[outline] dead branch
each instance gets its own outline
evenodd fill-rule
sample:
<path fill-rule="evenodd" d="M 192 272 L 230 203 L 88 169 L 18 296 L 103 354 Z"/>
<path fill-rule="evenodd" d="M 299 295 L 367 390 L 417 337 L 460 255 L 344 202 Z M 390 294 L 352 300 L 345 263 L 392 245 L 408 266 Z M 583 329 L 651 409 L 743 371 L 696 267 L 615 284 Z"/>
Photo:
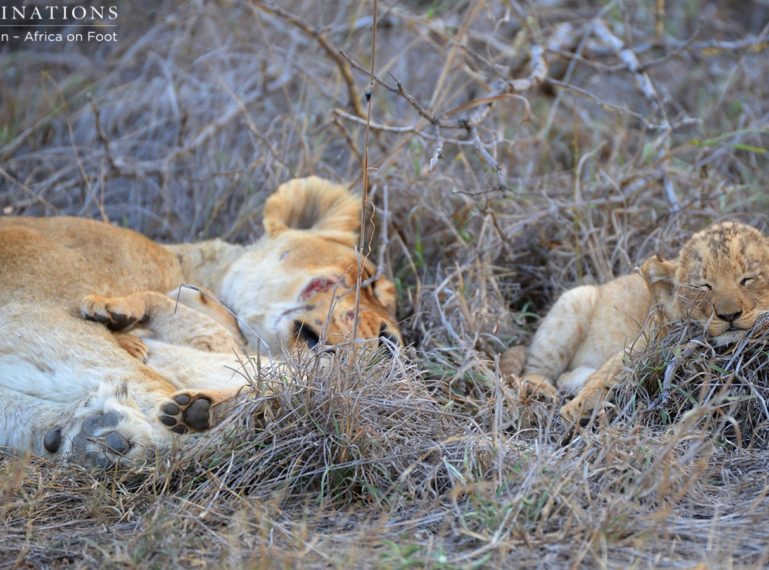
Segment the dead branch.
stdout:
<path fill-rule="evenodd" d="M 473 146 L 471 141 L 454 138 L 439 137 L 419 129 L 417 124 L 410 126 L 396 126 L 373 122 L 369 123 L 371 130 L 376 131 L 406 134 L 414 134 L 423 139 L 436 142 L 444 141 L 453 145 L 464 146 Z M 362 126 L 366 126 L 366 121 L 341 109 L 337 108 L 331 112 L 336 116 L 345 120 Z M 466 129 L 466 124 L 453 127 L 456 129 Z"/>
<path fill-rule="evenodd" d="M 436 143 L 433 155 L 430 160 L 428 165 L 428 169 L 431 173 L 433 171 L 439 160 L 443 158 L 443 140 L 440 133 L 440 127 L 437 125 L 435 125 L 435 137 Z"/>
<path fill-rule="evenodd" d="M 277 6 L 258 0 L 251 0 L 252 5 L 258 9 L 278 17 L 297 28 L 307 35 L 316 40 L 323 50 L 337 65 L 347 88 L 349 103 L 356 115 L 365 118 L 366 114 L 360 99 L 360 94 L 356 86 L 350 67 L 345 59 L 341 57 L 339 52 L 320 31 L 314 28 L 293 14 Z"/>
<path fill-rule="evenodd" d="M 593 23 L 592 30 L 596 37 L 616 53 L 617 57 L 621 60 L 628 71 L 633 75 L 640 90 L 646 98 L 657 108 L 659 107 L 657 92 L 647 73 L 642 70 L 641 65 L 636 55 L 632 49 L 627 48 L 622 40 L 612 33 L 605 22 L 600 19 L 596 19 Z"/>
<path fill-rule="evenodd" d="M 471 143 L 479 155 L 496 174 L 501 187 L 505 187 L 503 169 L 496 159 L 488 152 L 477 131 L 478 124 L 483 121 L 490 111 L 494 102 L 502 98 L 511 97 L 520 98 L 520 93 L 527 92 L 543 82 L 547 76 L 548 66 L 545 57 L 545 49 L 538 43 L 532 45 L 530 57 L 530 71 L 528 77 L 502 81 L 496 89 L 483 96 L 439 114 L 432 113 L 417 100 L 391 71 L 390 76 L 394 83 L 394 87 L 340 49 L 339 54 L 355 69 L 369 74 L 371 81 L 404 99 L 417 113 L 420 117 L 429 122 L 436 132 L 431 138 L 437 143 L 428 165 L 428 170 L 432 171 L 443 154 L 444 140 L 441 136 L 440 129 L 461 129 L 466 131 Z M 418 124 L 410 127 L 388 126 L 367 121 L 365 126 L 377 130 L 417 134 L 426 138 L 419 130 Z M 455 114 L 473 108 L 477 109 L 469 116 L 463 116 L 454 120 L 444 120 L 443 116 Z M 333 112 L 339 116 L 357 123 L 361 122 L 337 109 Z M 529 107 L 526 101 L 526 116 L 529 116 Z"/>
<path fill-rule="evenodd" d="M 545 51 L 542 46 L 538 44 L 533 44 L 531 50 L 530 62 L 531 70 L 529 76 L 525 78 L 506 81 L 503 85 L 501 91 L 505 93 L 520 93 L 528 91 L 537 86 L 545 80 L 548 72 L 548 66 L 545 57 Z"/>
<path fill-rule="evenodd" d="M 114 159 L 109 139 L 108 139 L 103 131 L 101 126 L 100 111 L 93 96 L 89 95 L 89 100 L 94 117 L 94 124 L 98 139 L 104 147 L 108 163 L 111 169 L 119 171 Z"/>
<path fill-rule="evenodd" d="M 468 133 L 473 143 L 473 145 L 476 151 L 494 171 L 496 175 L 501 188 L 505 187 L 505 177 L 501 166 L 497 160 L 486 150 L 478 134 L 476 124 L 472 124 L 468 126 Z"/>

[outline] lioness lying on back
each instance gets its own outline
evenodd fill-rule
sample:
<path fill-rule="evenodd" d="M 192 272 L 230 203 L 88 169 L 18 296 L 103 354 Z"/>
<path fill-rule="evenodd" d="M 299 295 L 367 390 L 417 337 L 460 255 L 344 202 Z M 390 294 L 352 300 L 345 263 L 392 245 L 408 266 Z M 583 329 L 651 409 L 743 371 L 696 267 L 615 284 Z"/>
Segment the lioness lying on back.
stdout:
<path fill-rule="evenodd" d="M 644 349 L 654 326 L 662 326 L 673 321 L 691 319 L 700 323 L 710 336 L 729 342 L 737 334 L 752 327 L 759 315 L 769 310 L 769 240 L 752 226 L 724 221 L 691 236 L 674 261 L 664 261 L 658 255 L 647 259 L 638 274 L 624 276 L 599 286 L 581 286 L 565 292 L 558 300 L 541 324 L 531 343 L 520 383 L 526 394 L 538 393 L 555 398 L 558 391 L 574 394 L 575 398 L 561 408 L 561 416 L 574 423 L 590 414 L 605 398 L 608 391 L 619 379 L 626 353 Z"/>
<path fill-rule="evenodd" d="M 204 430 L 217 423 L 230 400 L 248 380 L 230 369 L 236 360 L 233 351 L 243 347 L 251 354 L 261 353 L 264 368 L 286 348 L 361 341 L 394 345 L 402 343 L 395 316 L 394 286 L 382 276 L 374 278 L 375 267 L 355 251 L 360 224 L 360 200 L 343 187 L 315 177 L 286 182 L 265 202 L 263 238 L 246 247 L 217 240 L 164 246 L 126 229 L 79 218 L 0 217 L 0 448 L 73 456 L 82 463 L 101 465 L 145 459 L 151 450 L 169 446 L 173 435 Z M 201 302 L 196 309 L 176 306 L 165 294 L 184 283 L 205 287 L 240 317 L 237 323 Z M 155 338 L 137 339 L 123 329 L 144 323 Z M 359 273 L 364 287 L 355 291 Z"/>

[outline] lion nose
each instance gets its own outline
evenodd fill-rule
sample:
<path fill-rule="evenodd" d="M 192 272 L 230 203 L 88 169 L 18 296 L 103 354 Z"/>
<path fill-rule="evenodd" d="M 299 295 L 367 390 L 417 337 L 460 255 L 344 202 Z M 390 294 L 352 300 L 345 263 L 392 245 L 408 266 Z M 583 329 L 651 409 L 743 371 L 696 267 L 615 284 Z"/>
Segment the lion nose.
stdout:
<path fill-rule="evenodd" d="M 742 311 L 737 311 L 732 313 L 724 314 L 718 313 L 717 316 L 720 319 L 732 323 L 736 320 L 742 315 Z"/>

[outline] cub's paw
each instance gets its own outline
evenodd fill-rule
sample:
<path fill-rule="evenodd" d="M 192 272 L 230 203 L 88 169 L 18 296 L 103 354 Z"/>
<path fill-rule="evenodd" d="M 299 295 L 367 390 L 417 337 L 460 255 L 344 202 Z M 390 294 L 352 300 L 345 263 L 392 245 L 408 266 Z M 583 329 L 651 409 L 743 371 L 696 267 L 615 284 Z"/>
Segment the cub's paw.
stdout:
<path fill-rule="evenodd" d="M 500 371 L 505 377 L 515 377 L 520 376 L 523 371 L 527 355 L 527 350 L 525 346 L 519 345 L 510 348 L 500 355 L 499 363 Z"/>
<path fill-rule="evenodd" d="M 526 402 L 533 399 L 537 400 L 550 402 L 559 400 L 558 390 L 548 379 L 543 376 L 535 375 L 527 375 L 522 377 L 512 376 L 512 384 L 518 388 L 519 397 L 522 401 Z"/>
<path fill-rule="evenodd" d="M 132 334 L 120 333 L 115 333 L 114 338 L 121 347 L 133 357 L 139 360 L 143 363 L 147 363 L 149 350 L 146 344 L 142 340 L 142 339 Z"/>
<path fill-rule="evenodd" d="M 583 419 L 582 407 L 576 398 L 575 398 L 560 408 L 559 414 L 564 421 L 569 424 L 577 425 L 582 423 Z"/>
<path fill-rule="evenodd" d="M 196 432 L 208 430 L 214 424 L 213 417 L 213 402 L 211 397 L 203 393 L 186 391 L 177 393 L 169 400 L 160 405 L 159 421 L 171 431 L 177 434 L 185 434 L 189 432 Z"/>
<path fill-rule="evenodd" d="M 70 452 L 74 456 L 75 461 L 83 465 L 106 469 L 111 467 L 117 463 L 131 463 L 135 456 L 140 455 L 143 451 L 125 423 L 121 426 L 122 415 L 114 411 L 99 413 L 86 417 L 80 426 L 80 430 L 72 437 Z M 50 452 L 55 452 L 61 443 L 61 430 L 54 428 L 44 435 L 44 447 Z"/>
<path fill-rule="evenodd" d="M 111 330 L 116 331 L 124 330 L 138 323 L 142 323 L 146 318 L 146 308 L 144 303 L 136 297 L 104 297 L 96 295 L 87 295 L 81 303 L 81 312 L 84 318 L 104 324 Z"/>
<path fill-rule="evenodd" d="M 586 426 L 589 422 L 593 414 L 598 408 L 603 408 L 604 403 L 601 398 L 583 397 L 579 395 L 560 408 L 559 413 L 562 419 L 569 424 L 576 425 Z"/>

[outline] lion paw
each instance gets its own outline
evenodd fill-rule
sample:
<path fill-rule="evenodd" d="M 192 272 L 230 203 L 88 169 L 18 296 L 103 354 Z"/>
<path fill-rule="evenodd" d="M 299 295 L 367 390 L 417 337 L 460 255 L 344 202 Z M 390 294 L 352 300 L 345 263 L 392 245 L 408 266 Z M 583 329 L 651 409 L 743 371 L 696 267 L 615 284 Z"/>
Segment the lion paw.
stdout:
<path fill-rule="evenodd" d="M 120 346 L 133 357 L 139 360 L 143 363 L 146 363 L 148 359 L 149 351 L 147 346 L 142 339 L 131 334 L 115 333 L 114 338 Z"/>
<path fill-rule="evenodd" d="M 179 392 L 160 406 L 159 421 L 171 431 L 178 434 L 185 434 L 191 431 L 196 432 L 208 430 L 213 424 L 213 407 L 211 398 L 203 394 L 197 394 L 190 392 Z"/>
<path fill-rule="evenodd" d="M 104 324 L 111 330 L 115 331 L 124 330 L 145 320 L 145 306 L 140 301 L 126 297 L 104 297 L 96 295 L 87 295 L 81 303 L 81 312 L 84 318 Z"/>
<path fill-rule="evenodd" d="M 564 421 L 570 424 L 576 425 L 581 423 L 583 418 L 582 409 L 576 398 L 560 408 L 559 414 Z"/>
<path fill-rule="evenodd" d="M 500 355 L 499 363 L 500 371 L 503 375 L 510 377 L 519 377 L 523 371 L 527 355 L 527 347 L 520 345 L 509 348 Z"/>
<path fill-rule="evenodd" d="M 512 376 L 513 384 L 519 389 L 519 396 L 522 401 L 534 400 L 551 401 L 557 401 L 559 397 L 558 390 L 547 378 L 537 375 L 527 375 L 522 377 Z"/>
<path fill-rule="evenodd" d="M 70 450 L 78 463 L 103 469 L 107 469 L 118 463 L 126 463 L 131 461 L 131 456 L 136 454 L 137 442 L 133 441 L 131 434 L 119 424 L 123 416 L 117 412 L 111 411 L 106 413 L 99 413 L 89 416 L 82 422 L 79 432 L 73 437 Z M 44 438 L 44 447 L 50 452 L 58 451 L 62 437 L 60 428 L 53 428 L 47 432 Z"/>
<path fill-rule="evenodd" d="M 601 408 L 603 403 L 600 399 L 594 402 L 592 398 L 580 397 L 579 395 L 560 408 L 559 413 L 562 419 L 566 422 L 573 425 L 580 425 L 585 426 L 589 421 L 593 413 L 597 408 Z"/>

